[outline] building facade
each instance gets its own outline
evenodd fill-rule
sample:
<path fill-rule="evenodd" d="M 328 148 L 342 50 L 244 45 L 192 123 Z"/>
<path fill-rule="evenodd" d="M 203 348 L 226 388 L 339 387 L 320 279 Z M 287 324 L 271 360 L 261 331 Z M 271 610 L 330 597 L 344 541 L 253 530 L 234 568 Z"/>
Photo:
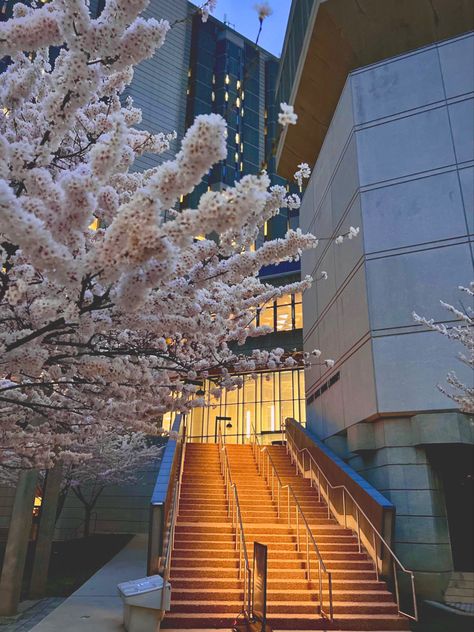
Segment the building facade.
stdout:
<path fill-rule="evenodd" d="M 360 237 L 336 246 L 333 241 L 303 257 L 301 273 L 316 276 L 324 269 L 330 277 L 304 293 L 303 301 L 305 351 L 318 347 L 337 362 L 332 369 L 314 368 L 306 372 L 307 427 L 397 506 L 394 544 L 402 563 L 416 572 L 419 597 L 441 600 L 454 572 L 474 572 L 472 540 L 473 418 L 459 413 L 454 403 L 437 389 L 452 368 L 470 385 L 473 374 L 456 359 L 457 346 L 414 322 L 413 311 L 451 326 L 451 315 L 440 304 L 440 299 L 461 307 L 458 285 L 467 286 L 473 280 L 474 84 L 473 4 L 464 2 L 438 2 L 436 16 L 419 2 L 416 9 L 396 2 L 372 3 L 364 16 L 351 0 L 294 4 L 280 74 L 278 94 L 304 110 L 298 131 L 290 131 L 278 148 L 282 174 L 293 155 L 315 166 L 301 208 L 301 227 L 321 237 L 334 237 L 354 226 L 360 226 Z M 327 94 L 308 105 L 308 94 L 324 84 Z M 327 37 L 338 32 L 339 44 Z M 301 20 L 301 11 L 306 7 L 306 18 Z"/>

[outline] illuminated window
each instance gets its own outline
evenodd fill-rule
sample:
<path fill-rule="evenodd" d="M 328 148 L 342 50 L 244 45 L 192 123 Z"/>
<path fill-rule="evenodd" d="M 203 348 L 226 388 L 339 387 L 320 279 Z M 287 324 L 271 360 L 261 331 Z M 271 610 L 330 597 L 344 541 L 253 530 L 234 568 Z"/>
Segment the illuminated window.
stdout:
<path fill-rule="evenodd" d="M 225 78 L 225 83 L 227 86 L 230 82 L 230 80 L 229 75 L 226 75 Z"/>
<path fill-rule="evenodd" d="M 241 101 L 240 103 L 240 99 L 238 96 L 236 99 L 236 106 L 239 107 L 240 107 Z"/>
<path fill-rule="evenodd" d="M 90 225 L 89 224 L 89 229 L 95 231 L 96 231 L 99 229 L 100 225 L 100 220 L 97 218 L 96 217 Z"/>
<path fill-rule="evenodd" d="M 192 72 L 190 67 L 188 70 L 188 77 L 190 78 L 192 76 Z"/>
<path fill-rule="evenodd" d="M 243 90 L 241 94 L 242 102 L 245 98 L 245 93 Z"/>
<path fill-rule="evenodd" d="M 180 195 L 180 203 L 183 203 L 184 201 L 184 195 Z"/>
<path fill-rule="evenodd" d="M 244 168 L 243 162 L 241 162 L 240 165 L 240 171 L 243 172 Z"/>
<path fill-rule="evenodd" d="M 225 92 L 225 97 L 224 97 L 226 102 L 228 101 L 229 97 L 229 96 L 228 92 Z"/>
<path fill-rule="evenodd" d="M 299 293 L 294 295 L 294 329 L 301 329 L 303 326 L 302 300 L 302 295 L 303 294 Z"/>
<path fill-rule="evenodd" d="M 239 160 L 239 156 L 238 152 L 235 152 L 234 159 L 235 157 L 235 162 L 238 162 Z"/>
<path fill-rule="evenodd" d="M 236 85 L 237 89 L 240 89 L 241 85 L 241 84 L 240 80 L 237 80 Z"/>
<path fill-rule="evenodd" d="M 265 222 L 264 227 L 264 236 L 267 237 L 268 235 L 268 222 Z"/>
<path fill-rule="evenodd" d="M 244 151 L 244 147 L 243 142 L 241 142 L 240 147 L 240 151 L 242 152 Z"/>
<path fill-rule="evenodd" d="M 293 329 L 292 306 L 292 295 L 285 295 L 278 298 L 276 302 L 277 306 L 277 312 L 276 331 L 288 331 Z"/>
<path fill-rule="evenodd" d="M 211 99 L 213 103 L 215 100 L 215 93 L 213 90 L 211 93 Z"/>
<path fill-rule="evenodd" d="M 235 135 L 235 141 L 238 145 L 240 141 L 240 134 L 237 132 Z"/>
<path fill-rule="evenodd" d="M 216 77 L 215 74 L 213 74 L 212 78 L 212 82 L 214 85 L 216 81 Z"/>
<path fill-rule="evenodd" d="M 244 114 L 244 108 L 242 108 L 241 111 L 241 115 L 243 118 Z"/>
<path fill-rule="evenodd" d="M 274 306 L 270 305 L 269 307 L 264 307 L 259 310 L 259 326 L 265 326 L 270 327 L 274 330 Z"/>
<path fill-rule="evenodd" d="M 254 427 L 262 436 L 263 441 L 268 434 L 268 442 L 275 439 L 275 433 L 280 433 L 282 424 L 288 416 L 305 423 L 305 410 L 304 372 L 302 368 L 292 370 L 285 370 L 258 373 L 253 376 L 243 374 L 244 382 L 243 388 L 230 391 L 224 389 L 220 397 L 213 397 L 210 393 L 214 385 L 210 380 L 205 380 L 203 385 L 204 397 L 208 406 L 201 408 L 193 408 L 187 419 L 189 442 L 215 442 L 218 422 L 217 417 L 223 416 L 231 418 L 223 424 L 227 443 L 247 443 Z M 168 430 L 174 421 L 175 413 L 168 413 L 163 416 L 163 427 Z"/>

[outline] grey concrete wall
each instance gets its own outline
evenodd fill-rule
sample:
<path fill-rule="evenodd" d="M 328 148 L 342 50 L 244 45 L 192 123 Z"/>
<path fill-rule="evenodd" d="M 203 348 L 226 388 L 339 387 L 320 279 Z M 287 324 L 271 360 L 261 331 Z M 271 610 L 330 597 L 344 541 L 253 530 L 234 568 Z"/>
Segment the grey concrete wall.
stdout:
<path fill-rule="evenodd" d="M 307 398 L 339 370 L 341 379 L 308 405 L 307 426 L 396 505 L 395 549 L 406 566 L 416 571 L 419 596 L 441 599 L 453 566 L 444 492 L 427 451 L 427 445 L 473 443 L 472 420 L 455 412 L 455 404 L 436 389 L 451 368 L 470 381 L 472 377 L 456 359 L 457 347 L 442 337 L 414 324 L 412 311 L 448 323 L 451 315 L 440 307 L 440 299 L 458 305 L 457 285 L 467 285 L 474 278 L 473 257 L 474 227 L 473 191 L 474 173 L 474 38 L 473 33 L 354 71 L 349 76 L 304 197 L 301 212 L 301 227 L 323 238 L 319 248 L 303 256 L 302 273 L 318 278 L 324 269 L 329 275 L 328 281 L 319 281 L 303 295 L 305 351 L 321 348 L 324 356 L 337 360 L 333 369 L 316 367 L 306 372 Z M 346 232 L 350 226 L 360 226 L 360 237 L 338 246 L 324 239 Z"/>
<path fill-rule="evenodd" d="M 458 284 L 466 285 L 474 278 L 473 257 L 474 221 L 472 188 L 474 176 L 473 124 L 474 120 L 474 36 L 470 34 L 357 70 L 349 76 L 304 197 L 301 212 L 301 227 L 325 239 L 347 231 L 350 225 L 362 228 L 359 237 L 338 247 L 328 240 L 303 258 L 302 273 L 318 278 L 323 270 L 329 273 L 329 281 L 320 281 L 304 295 L 304 350 L 320 347 L 325 356 L 338 361 L 333 370 L 314 368 L 306 373 L 308 396 L 339 369 L 341 380 L 313 402 L 308 410 L 311 428 L 324 439 L 364 419 L 384 415 L 454 408 L 454 404 L 439 392 L 435 385 L 443 382 L 449 369 L 464 370 L 455 359 L 457 349 L 441 337 L 413 324 L 412 311 L 449 323 L 449 314 L 440 306 L 439 299 L 458 304 Z"/>
<path fill-rule="evenodd" d="M 152 467 L 139 473 L 138 483 L 132 485 L 110 486 L 105 488 L 100 497 L 94 510 L 96 514 L 93 518 L 91 525 L 91 532 L 100 533 L 148 533 L 149 519 L 149 507 L 159 467 L 159 462 Z M 67 539 L 81 536 L 84 518 L 84 507 L 73 493 L 69 492 L 63 509 L 56 526 L 55 539 Z"/>
<path fill-rule="evenodd" d="M 140 170 L 154 167 L 165 159 L 172 158 L 179 147 L 179 143 L 185 131 L 186 100 L 191 36 L 191 19 L 173 27 L 168 33 L 164 44 L 152 58 L 144 61 L 136 67 L 133 80 L 124 94 L 133 97 L 136 106 L 141 108 L 143 112 L 142 128 L 155 133 L 162 132 L 167 133 L 176 131 L 178 136 L 169 151 L 159 156 L 146 155 L 137 159 L 134 168 Z M 185 19 L 191 9 L 187 0 L 153 0 L 143 14 L 146 18 L 167 19 L 171 24 L 177 20 Z"/>

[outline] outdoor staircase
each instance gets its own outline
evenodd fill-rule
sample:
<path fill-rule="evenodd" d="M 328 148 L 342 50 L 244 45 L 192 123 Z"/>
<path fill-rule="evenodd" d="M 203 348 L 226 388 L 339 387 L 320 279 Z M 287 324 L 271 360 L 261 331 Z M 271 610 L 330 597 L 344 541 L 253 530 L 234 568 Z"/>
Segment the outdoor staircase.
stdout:
<path fill-rule="evenodd" d="M 312 582 L 306 579 L 306 541 L 301 528 L 301 552 L 297 551 L 296 529 L 288 527 L 287 503 L 281 498 L 280 519 L 267 482 L 258 472 L 250 445 L 227 445 L 233 480 L 238 490 L 249 556 L 253 556 L 253 541 L 268 545 L 268 585 L 267 608 L 268 620 L 274 630 L 333 630 L 370 631 L 409 630 L 408 621 L 397 614 L 397 607 L 384 582 L 377 580 L 372 562 L 364 552 L 358 553 L 357 540 L 353 533 L 327 517 L 327 508 L 307 480 L 297 476 L 283 446 L 271 446 L 269 450 L 283 484 L 290 483 L 313 531 L 324 561 L 333 578 L 334 621 L 330 622 L 319 615 L 317 566 L 315 554 L 311 559 L 313 571 Z M 243 583 L 239 578 L 239 558 L 235 543 L 235 534 L 228 516 L 224 482 L 220 469 L 218 444 L 187 444 L 171 571 L 172 596 L 171 609 L 162 623 L 162 629 L 229 629 L 241 610 L 243 598 Z M 328 585 L 324 579 L 323 588 L 326 604 Z"/>

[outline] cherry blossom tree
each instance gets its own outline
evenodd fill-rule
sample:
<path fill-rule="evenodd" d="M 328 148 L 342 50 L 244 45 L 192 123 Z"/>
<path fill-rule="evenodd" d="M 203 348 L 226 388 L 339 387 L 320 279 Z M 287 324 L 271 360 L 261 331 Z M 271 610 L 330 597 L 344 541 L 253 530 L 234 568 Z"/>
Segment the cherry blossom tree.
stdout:
<path fill-rule="evenodd" d="M 151 443 L 149 438 L 142 432 L 134 432 L 118 436 L 114 427 L 113 427 L 103 431 L 97 442 L 96 437 L 90 445 L 83 446 L 88 453 L 87 460 L 65 468 L 61 492 L 64 499 L 68 492 L 72 492 L 84 507 L 84 524 L 83 533 L 84 537 L 89 536 L 91 519 L 96 504 L 105 487 L 112 485 L 121 485 L 137 483 L 143 470 L 157 462 L 160 456 L 162 448 Z"/>
<path fill-rule="evenodd" d="M 458 360 L 470 370 L 470 380 L 467 385 L 454 371 L 450 371 L 447 376 L 448 389 L 444 386 L 438 385 L 439 390 L 457 403 L 461 411 L 468 414 L 474 414 L 474 372 L 474 310 L 473 306 L 474 292 L 474 282 L 471 282 L 470 287 L 459 286 L 459 290 L 466 296 L 467 304 L 460 309 L 450 304 L 440 301 L 442 306 L 452 314 L 458 322 L 454 325 L 447 325 L 443 323 L 437 323 L 432 319 L 428 319 L 415 313 L 412 314 L 416 322 L 427 327 L 431 330 L 439 333 L 452 341 L 462 345 L 463 349 L 457 356 Z"/>
<path fill-rule="evenodd" d="M 191 192 L 211 166 L 226 156 L 226 124 L 218 114 L 200 115 L 184 136 L 177 158 L 141 173 L 131 171 L 135 158 L 145 152 L 158 154 L 168 148 L 173 131 L 155 135 L 135 128 L 142 116 L 131 100 L 120 96 L 133 77 L 133 66 L 153 54 L 163 44 L 170 23 L 139 17 L 149 0 L 108 0 L 100 17 L 92 20 L 84 0 L 54 0 L 35 9 L 16 3 L 13 18 L 0 25 L 0 56 L 10 60 L 0 79 L 0 270 L 0 462 L 3 468 L 50 468 L 57 461 L 74 464 L 86 457 L 82 446 L 100 435 L 104 425 L 123 431 L 154 432 L 157 418 L 166 411 L 187 411 L 204 403 L 196 394 L 196 380 L 211 376 L 218 388 L 239 386 L 234 371 L 294 362 L 281 351 L 253 353 L 250 359 L 230 348 L 230 343 L 243 344 L 248 337 L 267 333 L 267 328 L 253 325 L 254 308 L 283 293 L 305 290 L 312 280 L 277 288 L 259 281 L 258 272 L 262 266 L 299 257 L 303 250 L 317 246 L 317 238 L 295 230 L 251 253 L 259 227 L 289 203 L 284 188 L 270 185 L 266 172 L 246 176 L 226 190 L 205 192 L 196 208 L 175 211 L 177 200 Z M 196 241 L 195 235 L 212 233 L 218 238 Z M 52 62 L 51 46 L 59 52 Z"/>

